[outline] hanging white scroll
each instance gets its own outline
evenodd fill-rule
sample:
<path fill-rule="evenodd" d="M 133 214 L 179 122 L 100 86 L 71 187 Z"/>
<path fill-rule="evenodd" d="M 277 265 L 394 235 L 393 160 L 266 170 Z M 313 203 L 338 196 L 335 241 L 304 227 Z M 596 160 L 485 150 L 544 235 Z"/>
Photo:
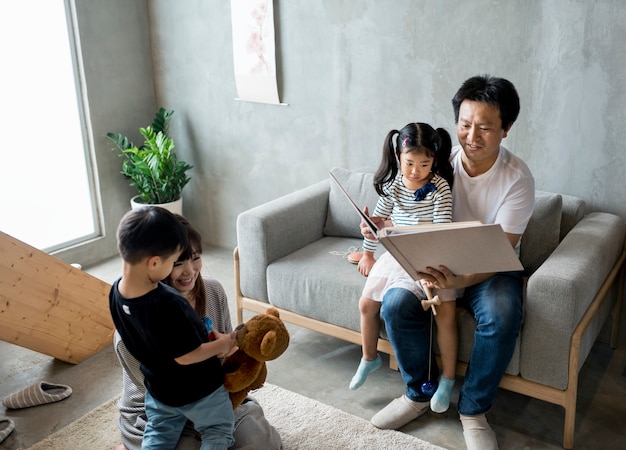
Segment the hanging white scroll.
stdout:
<path fill-rule="evenodd" d="M 233 43 L 234 68 L 237 91 L 239 100 L 273 104 L 280 104 L 278 93 L 276 77 L 274 27 L 273 6 L 273 0 L 231 0 L 231 8 Z"/>

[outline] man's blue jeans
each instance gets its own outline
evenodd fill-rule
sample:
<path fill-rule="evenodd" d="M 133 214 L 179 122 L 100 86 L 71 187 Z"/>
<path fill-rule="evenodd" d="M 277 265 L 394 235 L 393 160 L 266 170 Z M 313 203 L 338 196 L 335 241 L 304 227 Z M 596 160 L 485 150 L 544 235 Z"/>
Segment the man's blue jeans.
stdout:
<path fill-rule="evenodd" d="M 475 415 L 484 413 L 490 409 L 501 379 L 512 357 L 522 321 L 522 278 L 519 272 L 497 273 L 481 283 L 465 288 L 463 297 L 457 299 L 457 305 L 465 307 L 473 314 L 477 324 L 470 362 L 461 390 L 458 408 L 461 415 Z M 400 288 L 391 288 L 383 297 L 381 314 L 384 320 L 387 333 L 397 358 L 399 368 L 406 386 L 406 395 L 410 400 L 424 402 L 430 398 L 421 391 L 421 384 L 428 379 L 430 324 L 430 311 L 424 311 L 419 300 L 408 290 Z M 434 381 L 437 375 L 431 377 Z"/>

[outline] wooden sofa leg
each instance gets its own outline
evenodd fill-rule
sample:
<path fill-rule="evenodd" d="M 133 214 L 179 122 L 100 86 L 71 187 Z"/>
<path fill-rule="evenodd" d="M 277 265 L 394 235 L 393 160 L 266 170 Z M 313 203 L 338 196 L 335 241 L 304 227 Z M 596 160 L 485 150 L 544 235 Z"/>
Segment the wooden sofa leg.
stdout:
<path fill-rule="evenodd" d="M 563 442 L 563 447 L 566 449 L 572 449 L 574 442 L 575 419 L 576 413 L 576 401 L 574 398 L 574 404 L 564 405 L 565 411 L 564 429 Z"/>
<path fill-rule="evenodd" d="M 399 370 L 398 364 L 395 355 L 390 355 L 389 365 L 390 369 L 397 371 Z"/>
<path fill-rule="evenodd" d="M 612 313 L 612 328 L 610 346 L 612 349 L 616 349 L 619 344 L 619 336 L 622 319 L 622 312 L 624 300 L 624 291 L 626 279 L 626 266 L 622 266 L 619 277 L 617 298 Z"/>

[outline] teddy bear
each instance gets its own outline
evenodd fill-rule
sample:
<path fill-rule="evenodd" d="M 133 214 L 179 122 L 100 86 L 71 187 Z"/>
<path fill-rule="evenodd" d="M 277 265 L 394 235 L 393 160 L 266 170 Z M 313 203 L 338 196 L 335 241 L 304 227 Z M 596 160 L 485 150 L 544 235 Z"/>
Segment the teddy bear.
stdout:
<path fill-rule="evenodd" d="M 249 391 L 260 388 L 266 380 L 267 372 L 266 361 L 274 360 L 284 353 L 288 346 L 290 337 L 288 331 L 279 316 L 279 312 L 276 308 L 270 307 L 264 313 L 254 316 L 236 328 L 236 344 L 239 348 L 234 354 L 226 358 L 223 365 L 225 375 L 224 385 L 229 394 L 234 409 L 243 402 Z"/>

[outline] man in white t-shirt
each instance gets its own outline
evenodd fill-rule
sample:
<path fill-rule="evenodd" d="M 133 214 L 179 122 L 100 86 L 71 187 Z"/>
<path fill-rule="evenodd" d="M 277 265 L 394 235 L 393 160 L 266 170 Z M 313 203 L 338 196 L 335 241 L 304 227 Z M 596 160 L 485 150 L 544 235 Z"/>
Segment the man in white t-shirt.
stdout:
<path fill-rule="evenodd" d="M 508 80 L 487 76 L 476 76 L 465 81 L 452 100 L 460 145 L 453 148 L 450 160 L 454 169 L 453 200 L 453 221 L 479 220 L 484 223 L 499 223 L 519 256 L 520 239 L 533 212 L 535 192 L 532 174 L 524 162 L 501 145 L 518 116 L 520 105 L 515 87 Z M 469 365 L 460 393 L 458 408 L 468 449 L 485 450 L 498 448 L 495 434 L 486 421 L 485 414 L 491 407 L 503 375 L 511 359 L 522 322 L 522 272 L 503 272 L 488 274 L 454 275 L 443 265 L 418 274 L 439 289 L 452 288 L 465 290 L 457 303 L 470 311 L 476 320 L 477 327 Z M 384 296 L 381 311 L 406 387 L 405 394 L 394 400 L 370 420 L 377 428 L 398 429 L 428 411 L 430 396 L 422 391 L 422 384 L 429 379 L 436 379 L 437 373 L 428 374 L 429 364 L 429 315 L 410 291 L 403 289 L 392 289 Z M 363 235 L 370 238 L 369 229 L 361 226 Z"/>

